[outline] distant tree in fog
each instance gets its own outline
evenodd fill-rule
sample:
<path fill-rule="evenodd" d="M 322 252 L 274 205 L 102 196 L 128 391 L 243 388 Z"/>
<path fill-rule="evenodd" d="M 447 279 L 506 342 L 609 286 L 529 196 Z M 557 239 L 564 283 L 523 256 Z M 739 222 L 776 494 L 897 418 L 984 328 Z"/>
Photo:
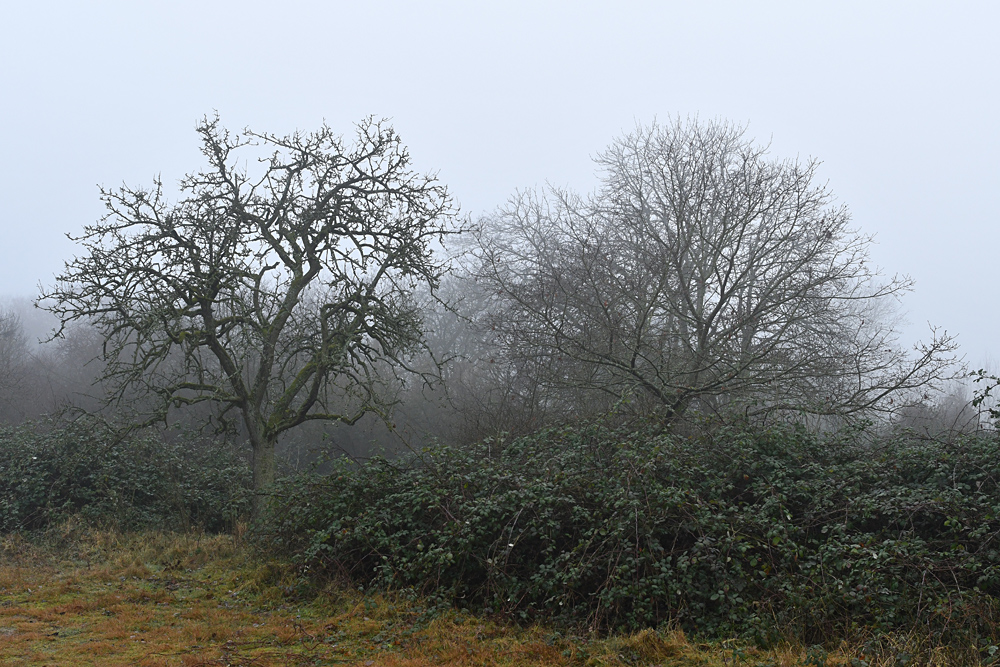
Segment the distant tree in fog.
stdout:
<path fill-rule="evenodd" d="M 973 404 L 968 385 L 956 381 L 942 391 L 933 393 L 925 392 L 920 395 L 920 402 L 907 405 L 898 411 L 895 421 L 897 426 L 914 431 L 930 437 L 946 437 L 956 434 L 977 432 L 981 426 L 979 413 Z"/>
<path fill-rule="evenodd" d="M 20 404 L 19 397 L 25 388 L 29 358 L 28 342 L 19 317 L 13 310 L 4 308 L 0 312 L 0 418 L 6 421 L 16 420 L 20 415 Z"/>
<path fill-rule="evenodd" d="M 614 141 L 597 159 L 602 185 L 587 199 L 557 188 L 520 193 L 482 224 L 474 274 L 492 300 L 487 323 L 496 340 L 497 356 L 518 374 L 551 389 L 546 401 L 567 413 L 588 402 L 608 404 L 622 395 L 671 423 L 691 411 L 737 410 L 749 414 L 789 411 L 842 417 L 892 411 L 918 400 L 920 392 L 953 374 L 953 339 L 935 331 L 931 341 L 909 352 L 900 346 L 891 313 L 897 298 L 912 288 L 908 277 L 882 278 L 869 261 L 870 238 L 851 228 L 849 212 L 816 180 L 817 162 L 780 161 L 746 138 L 743 129 L 719 122 L 677 122 L 643 127 Z"/>
<path fill-rule="evenodd" d="M 232 136 L 212 118 L 198 126 L 207 167 L 182 179 L 180 201 L 169 204 L 159 182 L 151 189 L 101 190 L 108 214 L 77 239 L 85 252 L 70 262 L 40 303 L 67 324 L 80 321 L 93 324 L 104 339 L 105 376 L 119 399 L 141 393 L 156 401 L 150 420 L 165 419 L 169 408 L 211 402 L 240 415 L 252 449 L 254 484 L 258 490 L 274 480 L 275 444 L 279 434 L 316 419 L 352 424 L 368 412 L 383 411 L 392 375 L 422 343 L 421 313 L 413 297 L 417 285 L 436 287 L 445 267 L 433 250 L 448 231 L 453 211 L 446 189 L 432 177 L 412 172 L 407 151 L 394 131 L 383 122 L 365 121 L 358 126 L 354 144 L 347 144 L 328 128 L 283 137 L 253 132 Z"/>
<path fill-rule="evenodd" d="M 52 323 L 45 317 L 41 317 L 29 299 L 8 298 L 0 308 L 0 421 L 16 424 L 56 412 L 74 403 L 84 405 L 81 397 L 91 389 L 94 378 L 86 364 L 93 356 L 93 348 L 85 358 L 73 353 L 74 349 L 81 341 L 80 331 L 75 331 L 58 344 L 41 344 L 41 339 L 51 333 Z"/>

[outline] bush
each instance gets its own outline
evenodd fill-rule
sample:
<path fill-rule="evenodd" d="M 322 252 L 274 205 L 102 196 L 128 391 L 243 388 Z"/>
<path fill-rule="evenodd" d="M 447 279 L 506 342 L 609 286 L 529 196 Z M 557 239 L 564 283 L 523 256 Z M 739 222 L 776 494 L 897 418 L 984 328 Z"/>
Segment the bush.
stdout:
<path fill-rule="evenodd" d="M 249 467 L 227 447 L 180 438 L 167 441 L 155 435 L 135 435 L 122 439 L 98 419 L 84 418 L 68 423 L 40 423 L 0 428 L 0 532 L 40 529 L 74 515 L 91 523 L 125 529 L 159 528 L 180 529 L 199 527 L 209 531 L 222 531 L 248 509 Z"/>
<path fill-rule="evenodd" d="M 973 437 L 950 443 L 901 437 L 871 440 L 854 431 L 822 437 L 791 427 L 762 430 L 735 429 L 693 438 L 680 438 L 649 431 L 618 431 L 594 425 L 548 430 L 505 445 L 487 441 L 467 450 L 438 446 L 399 463 L 377 458 L 362 465 L 341 461 L 333 474 L 285 481 L 278 495 L 274 523 L 276 541 L 307 565 L 366 587 L 412 588 L 445 596 L 456 604 L 530 620 L 544 617 L 619 629 L 634 629 L 674 621 L 690 632 L 708 636 L 739 634 L 767 642 L 790 635 L 811 643 L 863 627 L 887 631 L 925 627 L 941 642 L 983 641 L 994 630 L 1000 584 L 1000 446 L 995 438 Z"/>

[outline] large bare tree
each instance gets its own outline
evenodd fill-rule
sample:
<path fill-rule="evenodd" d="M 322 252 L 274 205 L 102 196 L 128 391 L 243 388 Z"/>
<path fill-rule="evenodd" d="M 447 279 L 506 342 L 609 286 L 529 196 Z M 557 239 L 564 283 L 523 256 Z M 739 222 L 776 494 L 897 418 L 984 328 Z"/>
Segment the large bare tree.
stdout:
<path fill-rule="evenodd" d="M 556 188 L 522 193 L 483 222 L 476 268 L 477 279 L 495 296 L 489 325 L 506 360 L 553 390 L 550 400 L 573 406 L 598 397 L 628 395 L 645 410 L 657 410 L 668 423 L 696 406 L 699 410 L 739 409 L 746 412 L 799 411 L 821 415 L 848 416 L 895 409 L 951 373 L 953 341 L 944 334 L 910 352 L 900 346 L 892 312 L 897 298 L 912 287 L 908 277 L 882 278 L 869 260 L 871 238 L 851 228 L 849 214 L 815 178 L 817 162 L 778 161 L 745 137 L 744 129 L 720 122 L 678 121 L 640 128 L 616 141 L 596 159 L 601 171 L 601 186 L 587 199 Z"/>
<path fill-rule="evenodd" d="M 197 127 L 207 166 L 181 180 L 179 200 L 170 204 L 160 181 L 151 188 L 101 189 L 108 213 L 76 239 L 85 252 L 70 262 L 40 303 L 67 324 L 79 320 L 95 325 L 104 337 L 105 377 L 115 389 L 112 399 L 146 396 L 147 420 L 165 419 L 169 408 L 211 401 L 240 415 L 252 449 L 254 486 L 258 491 L 275 479 L 275 440 L 284 432 L 312 419 L 353 423 L 366 413 L 385 409 L 386 369 L 400 368 L 422 340 L 420 312 L 412 296 L 417 285 L 435 288 L 445 268 L 434 247 L 449 230 L 454 211 L 446 189 L 431 176 L 413 172 L 406 148 L 388 124 L 370 120 L 361 123 L 351 144 L 325 126 L 315 132 L 279 136 L 249 131 L 231 135 L 214 119 L 207 119 Z"/>

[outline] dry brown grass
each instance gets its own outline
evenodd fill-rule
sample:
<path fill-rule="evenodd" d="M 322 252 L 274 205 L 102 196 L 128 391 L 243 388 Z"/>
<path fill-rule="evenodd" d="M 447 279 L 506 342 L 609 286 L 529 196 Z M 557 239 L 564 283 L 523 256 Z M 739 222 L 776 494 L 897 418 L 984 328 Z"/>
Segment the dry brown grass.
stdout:
<path fill-rule="evenodd" d="M 544 627 L 518 628 L 451 611 L 431 618 L 418 603 L 399 595 L 370 597 L 340 589 L 329 589 L 308 602 L 295 602 L 289 596 L 298 582 L 293 568 L 280 562 L 256 562 L 239 542 L 228 536 L 150 534 L 126 536 L 71 527 L 58 537 L 58 548 L 45 549 L 16 536 L 0 537 L 0 665 L 63 666 L 87 665 L 152 667 L 330 665 L 397 667 L 462 666 L 611 667 L 666 665 L 744 666 L 767 665 L 786 667 L 805 664 L 803 648 L 763 651 L 724 645 L 695 645 L 681 633 L 646 630 L 632 635 L 600 639 L 588 636 L 566 636 Z M 830 655 L 828 664 L 847 664 L 861 654 L 847 647 Z"/>

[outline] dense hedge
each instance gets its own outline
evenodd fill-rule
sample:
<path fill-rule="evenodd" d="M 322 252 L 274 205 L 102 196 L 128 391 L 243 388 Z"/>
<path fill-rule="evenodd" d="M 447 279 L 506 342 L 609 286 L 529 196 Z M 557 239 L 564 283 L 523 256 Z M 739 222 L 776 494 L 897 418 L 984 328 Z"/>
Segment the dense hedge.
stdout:
<path fill-rule="evenodd" d="M 1000 593 L 1000 446 L 993 436 L 945 442 L 902 437 L 871 439 L 852 431 L 822 438 L 792 427 L 769 430 L 728 430 L 692 439 L 587 426 L 550 430 L 503 445 L 488 442 L 466 449 L 438 447 L 404 461 L 373 460 L 360 466 L 343 461 L 333 474 L 285 482 L 276 505 L 276 538 L 306 564 L 364 586 L 407 588 L 447 596 L 453 603 L 529 620 L 545 617 L 614 628 L 638 628 L 673 620 L 702 636 L 739 634 L 767 641 L 790 634 L 811 642 L 865 627 L 876 630 L 909 630 L 919 625 L 943 642 L 996 644 L 996 600 Z"/>
<path fill-rule="evenodd" d="M 0 532 L 40 529 L 72 515 L 97 524 L 125 529 L 157 528 L 176 529 L 200 527 L 213 532 L 227 529 L 234 518 L 246 513 L 250 475 L 248 466 L 227 447 L 180 438 L 167 441 L 155 434 L 133 435 L 123 440 L 99 420 L 85 418 L 69 423 L 37 423 L 0 428 Z"/>

